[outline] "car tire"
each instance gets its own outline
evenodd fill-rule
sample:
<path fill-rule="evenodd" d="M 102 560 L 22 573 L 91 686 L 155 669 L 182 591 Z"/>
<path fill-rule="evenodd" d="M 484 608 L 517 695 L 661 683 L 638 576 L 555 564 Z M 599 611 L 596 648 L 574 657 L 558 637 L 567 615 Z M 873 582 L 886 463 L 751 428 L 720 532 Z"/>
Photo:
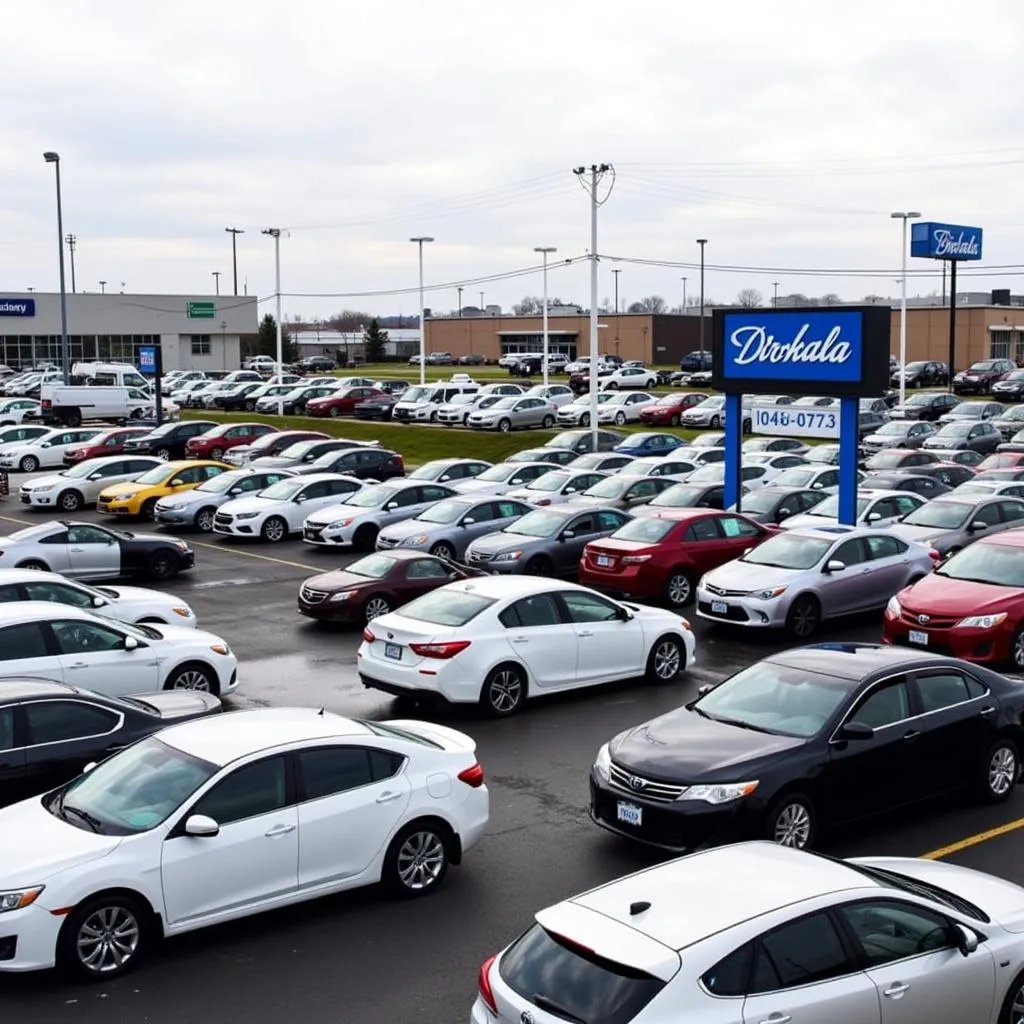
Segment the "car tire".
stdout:
<path fill-rule="evenodd" d="M 626 421 L 626 417 L 625 413 L 620 411 L 616 415 L 614 421 L 617 426 L 621 426 L 625 425 Z"/>
<path fill-rule="evenodd" d="M 391 611 L 391 605 L 387 598 L 379 595 L 369 597 L 364 603 L 363 608 L 364 622 L 369 623 L 374 619 Z"/>
<path fill-rule="evenodd" d="M 498 423 L 498 429 L 500 432 L 507 433 L 511 431 L 512 427 L 511 421 L 507 418 L 502 418 Z"/>
<path fill-rule="evenodd" d="M 256 404 L 255 400 L 247 400 L 245 403 L 245 411 L 250 412 L 254 412 L 256 408 Z"/>
<path fill-rule="evenodd" d="M 694 596 L 694 585 L 692 577 L 687 570 L 680 568 L 671 570 L 664 587 L 664 596 L 667 604 L 673 607 L 684 607 L 692 601 Z"/>
<path fill-rule="evenodd" d="M 193 523 L 194 528 L 200 532 L 209 533 L 213 531 L 213 527 L 216 511 L 215 507 L 207 506 L 202 508 L 196 513 Z"/>
<path fill-rule="evenodd" d="M 434 410 L 430 412 L 429 421 L 431 423 L 437 423 L 437 412 L 438 411 Z"/>
<path fill-rule="evenodd" d="M 801 595 L 792 603 L 786 618 L 786 630 L 790 635 L 799 640 L 809 640 L 817 631 L 820 624 L 821 614 L 820 604 L 816 598 L 810 595 Z"/>
<path fill-rule="evenodd" d="M 998 1017 L 998 1024 L 1018 1024 L 1024 1016 L 1024 970 L 1014 978 L 1008 989 Z"/>
<path fill-rule="evenodd" d="M 169 552 L 164 551 L 153 554 L 150 558 L 148 564 L 148 575 L 150 579 L 157 581 L 167 580 L 177 575 L 178 567 L 176 558 Z"/>
<path fill-rule="evenodd" d="M 285 520 L 279 516 L 271 516 L 264 523 L 260 531 L 260 536 L 263 541 L 267 543 L 279 543 L 287 539 L 289 533 L 287 524 Z"/>
<path fill-rule="evenodd" d="M 528 681 L 525 669 L 511 662 L 498 666 L 489 673 L 481 689 L 480 702 L 483 709 L 490 717 L 501 718 L 513 715 L 521 710 L 528 694 Z"/>
<path fill-rule="evenodd" d="M 721 418 L 717 415 L 713 415 L 709 423 L 710 429 L 716 430 L 721 427 Z"/>
<path fill-rule="evenodd" d="M 585 413 L 580 416 L 579 423 L 580 427 L 590 427 L 590 417 L 589 413 Z"/>
<path fill-rule="evenodd" d="M 554 566 L 550 559 L 546 556 L 538 555 L 528 560 L 524 570 L 526 575 L 541 577 L 552 577 L 554 574 Z"/>
<path fill-rule="evenodd" d="M 163 690 L 189 690 L 203 692 L 208 692 L 214 695 L 219 695 L 219 683 L 215 672 L 207 666 L 197 662 L 190 662 L 177 667 L 167 678 L 163 686 Z"/>
<path fill-rule="evenodd" d="M 332 418 L 336 418 L 341 415 L 341 411 L 339 407 L 335 406 L 331 406 L 329 409 L 329 416 Z"/>
<path fill-rule="evenodd" d="M 453 547 L 449 543 L 441 542 L 431 546 L 430 553 L 440 558 L 450 561 L 455 561 L 455 552 Z"/>
<path fill-rule="evenodd" d="M 171 454 L 170 449 L 163 447 L 155 450 L 154 453 L 154 457 L 161 461 L 169 461 Z"/>
<path fill-rule="evenodd" d="M 150 520 L 154 519 L 155 509 L 157 502 L 157 498 L 149 498 L 144 501 L 140 508 L 140 518 Z"/>
<path fill-rule="evenodd" d="M 224 449 L 220 447 L 216 447 L 210 450 L 209 457 L 212 460 L 217 461 L 222 459 L 224 454 Z"/>
<path fill-rule="evenodd" d="M 681 420 L 679 414 L 673 414 L 670 419 L 670 427 L 679 427 Z"/>
<path fill-rule="evenodd" d="M 619 386 L 616 382 L 613 381 L 606 383 L 605 388 L 607 390 L 618 390 Z"/>
<path fill-rule="evenodd" d="M 39 459 L 34 456 L 24 456 L 19 463 L 19 470 L 23 473 L 31 473 L 36 471 L 39 467 Z"/>
<path fill-rule="evenodd" d="M 669 634 L 658 638 L 652 647 L 647 660 L 644 677 L 651 683 L 664 684 L 675 682 L 686 668 L 686 649 L 682 640 L 677 636 Z"/>
<path fill-rule="evenodd" d="M 805 794 L 794 791 L 782 796 L 773 804 L 765 819 L 765 838 L 780 845 L 798 849 L 811 849 L 817 838 L 817 813 L 813 803 Z"/>
<path fill-rule="evenodd" d="M 156 925 L 153 913 L 142 901 L 127 893 L 115 892 L 82 901 L 68 916 L 58 936 L 57 961 L 63 971 L 85 981 L 106 981 L 120 976 L 135 968 L 147 952 L 154 935 Z M 119 940 L 116 954 L 107 934 Z"/>
<path fill-rule="evenodd" d="M 1012 795 L 1020 777 L 1021 770 L 1019 752 L 1016 744 L 1008 737 L 1001 737 L 990 746 L 982 763 L 976 786 L 977 794 L 981 802 L 988 804 L 1002 803 Z"/>
<path fill-rule="evenodd" d="M 61 512 L 74 512 L 80 509 L 84 502 L 82 495 L 74 489 L 62 491 L 58 496 L 56 503 Z"/>
<path fill-rule="evenodd" d="M 747 419 L 742 422 L 742 433 L 748 434 L 752 433 L 752 420 Z"/>
<path fill-rule="evenodd" d="M 48 565 L 41 561 L 33 559 L 31 559 L 20 563 L 15 567 L 21 569 L 39 571 L 50 571 Z"/>
<path fill-rule="evenodd" d="M 422 820 L 411 823 L 400 831 L 389 846 L 382 868 L 382 882 L 389 891 L 402 898 L 416 898 L 427 895 L 439 886 L 446 875 L 455 839 L 448 828 L 438 821 Z"/>
<path fill-rule="evenodd" d="M 375 547 L 377 536 L 379 531 L 377 527 L 370 524 L 365 524 L 358 528 L 353 537 L 353 545 L 357 550 L 372 551 Z"/>
<path fill-rule="evenodd" d="M 553 428 L 555 424 L 555 417 L 549 414 L 544 417 L 541 425 L 543 430 L 549 430 Z"/>

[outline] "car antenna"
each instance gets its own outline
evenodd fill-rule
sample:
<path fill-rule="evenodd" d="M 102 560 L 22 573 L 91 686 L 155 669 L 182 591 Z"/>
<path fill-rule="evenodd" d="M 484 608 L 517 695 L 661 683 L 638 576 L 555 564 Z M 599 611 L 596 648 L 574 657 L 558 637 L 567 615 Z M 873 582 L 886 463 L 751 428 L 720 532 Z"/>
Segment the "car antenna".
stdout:
<path fill-rule="evenodd" d="M 638 901 L 630 904 L 629 912 L 631 916 L 636 916 L 650 909 L 651 905 L 650 901 Z"/>
<path fill-rule="evenodd" d="M 317 711 L 318 716 L 323 717 L 325 713 L 325 706 L 320 706 L 318 713 Z"/>

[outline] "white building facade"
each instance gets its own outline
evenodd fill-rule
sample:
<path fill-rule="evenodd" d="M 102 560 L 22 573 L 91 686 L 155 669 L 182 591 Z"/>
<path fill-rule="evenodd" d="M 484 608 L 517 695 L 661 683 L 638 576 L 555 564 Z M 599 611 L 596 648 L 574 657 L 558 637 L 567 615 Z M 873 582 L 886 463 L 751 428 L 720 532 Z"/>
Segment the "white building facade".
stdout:
<path fill-rule="evenodd" d="M 140 295 L 116 293 L 67 294 L 67 327 L 71 364 L 80 361 L 126 362 L 137 366 L 140 347 L 160 346 L 164 370 L 185 369 L 228 371 L 239 368 L 241 337 L 255 335 L 258 329 L 258 299 L 254 296 L 166 295 Z M 0 292 L 0 363 L 16 369 L 46 363 L 60 366 L 61 346 L 60 296 L 56 293 Z"/>

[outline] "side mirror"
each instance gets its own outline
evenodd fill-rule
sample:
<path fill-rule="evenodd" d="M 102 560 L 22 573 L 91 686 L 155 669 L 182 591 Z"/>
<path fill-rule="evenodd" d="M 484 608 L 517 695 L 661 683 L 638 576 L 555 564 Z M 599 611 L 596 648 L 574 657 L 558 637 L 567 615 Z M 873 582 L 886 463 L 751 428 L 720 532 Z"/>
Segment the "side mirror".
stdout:
<path fill-rule="evenodd" d="M 98 762 L 93 761 L 86 764 L 83 768 L 82 773 L 87 774 L 91 772 L 97 766 Z"/>
<path fill-rule="evenodd" d="M 305 503 L 306 499 L 305 495 L 301 494 L 297 494 L 293 500 L 294 503 L 298 504 Z"/>
<path fill-rule="evenodd" d="M 871 739 L 874 735 L 874 728 L 858 722 L 848 722 L 838 731 L 837 738 L 843 740 L 858 741 Z"/>
<path fill-rule="evenodd" d="M 92 473 L 87 479 L 91 481 L 95 481 L 101 479 L 102 475 L 99 473 Z"/>
<path fill-rule="evenodd" d="M 244 492 L 241 486 L 237 486 L 231 488 L 228 493 L 230 497 L 236 496 Z"/>
<path fill-rule="evenodd" d="M 138 649 L 139 643 L 135 637 L 131 636 L 126 636 L 124 643 L 124 650 L 129 652 Z"/>
<path fill-rule="evenodd" d="M 828 574 L 844 571 L 846 568 L 846 564 L 840 560 L 834 559 L 830 559 L 827 563 L 823 571 Z"/>
<path fill-rule="evenodd" d="M 385 511 L 389 511 L 393 510 L 398 507 L 397 502 L 388 502 L 384 507 Z"/>
<path fill-rule="evenodd" d="M 92 601 L 93 607 L 98 608 L 104 607 L 107 603 L 105 599 L 99 596 L 95 596 Z"/>
<path fill-rule="evenodd" d="M 205 815 L 199 814 L 194 814 L 189 816 L 185 823 L 184 830 L 186 835 L 194 837 L 213 837 L 219 834 L 219 824 L 213 819 Z"/>
<path fill-rule="evenodd" d="M 477 521 L 471 517 L 467 517 L 462 520 L 461 525 L 465 527 L 472 525 Z"/>
<path fill-rule="evenodd" d="M 180 478 L 175 478 L 171 480 L 171 481 L 169 486 L 174 487 L 182 486 L 185 482 Z"/>
<path fill-rule="evenodd" d="M 780 519 L 788 517 L 792 515 L 792 510 L 785 506 L 778 509 L 777 516 Z"/>
<path fill-rule="evenodd" d="M 616 616 L 619 621 L 628 622 L 633 620 L 634 616 L 628 609 L 620 608 Z"/>
<path fill-rule="evenodd" d="M 966 957 L 977 951 L 979 944 L 979 940 L 977 934 L 969 928 L 959 923 L 954 923 L 955 940 L 958 948 L 962 956 Z"/>
<path fill-rule="evenodd" d="M 576 535 L 574 530 L 564 530 L 560 535 L 559 539 L 564 542 L 564 541 L 573 539 Z"/>
<path fill-rule="evenodd" d="M 710 692 L 714 689 L 714 684 L 704 684 L 698 688 L 698 696 L 701 697 L 705 695 Z"/>
<path fill-rule="evenodd" d="M 988 524 L 983 521 L 975 521 L 970 524 L 969 528 L 968 528 L 970 532 L 975 532 L 983 530 L 988 528 Z"/>
<path fill-rule="evenodd" d="M 881 514 L 873 511 L 868 514 L 866 518 L 867 522 L 876 522 L 882 518 Z"/>

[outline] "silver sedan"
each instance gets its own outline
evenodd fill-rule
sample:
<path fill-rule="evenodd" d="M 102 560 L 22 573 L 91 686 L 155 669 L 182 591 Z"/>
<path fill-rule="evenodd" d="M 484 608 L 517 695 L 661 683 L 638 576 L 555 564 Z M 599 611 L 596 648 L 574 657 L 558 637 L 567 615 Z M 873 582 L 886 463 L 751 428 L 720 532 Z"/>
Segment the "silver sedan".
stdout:
<path fill-rule="evenodd" d="M 507 493 L 507 497 L 530 503 L 537 506 L 548 506 L 565 502 L 606 478 L 607 474 L 594 471 L 577 472 L 570 467 L 563 469 L 554 469 L 523 486 Z"/>
<path fill-rule="evenodd" d="M 942 557 L 955 553 L 979 538 L 1004 530 L 1024 526 L 1024 502 L 1016 496 L 985 494 L 948 494 L 928 502 L 891 527 L 893 533 L 905 539 L 919 542 L 938 552 Z"/>
<path fill-rule="evenodd" d="M 545 399 L 532 396 L 504 397 L 488 408 L 471 412 L 466 423 L 470 428 L 481 429 L 494 429 L 505 432 L 517 429 L 535 427 L 552 428 L 555 424 L 555 406 Z"/>
<path fill-rule="evenodd" d="M 705 574 L 697 587 L 697 614 L 703 619 L 750 628 L 784 628 L 800 641 L 812 637 L 824 620 L 883 608 L 895 593 L 931 572 L 937 562 L 936 554 L 926 546 L 873 527 L 833 527 L 825 529 L 792 529 L 772 537 L 739 558 Z"/>

